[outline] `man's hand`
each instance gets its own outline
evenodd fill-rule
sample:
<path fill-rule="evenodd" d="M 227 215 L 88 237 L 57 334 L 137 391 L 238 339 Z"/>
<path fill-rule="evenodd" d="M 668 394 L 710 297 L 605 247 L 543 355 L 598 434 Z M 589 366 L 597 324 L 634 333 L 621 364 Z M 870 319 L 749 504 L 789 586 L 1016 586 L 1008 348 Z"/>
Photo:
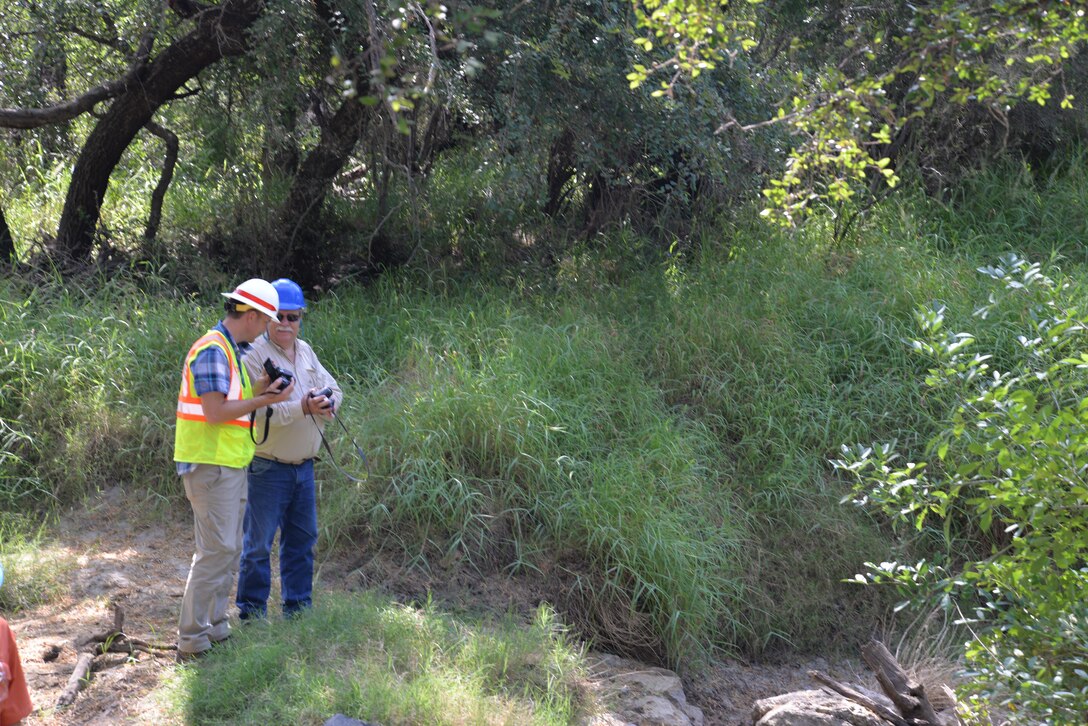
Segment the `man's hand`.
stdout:
<path fill-rule="evenodd" d="M 267 389 L 270 382 L 268 374 L 262 371 L 253 382 L 252 387 L 254 396 L 262 395 Z"/>
<path fill-rule="evenodd" d="M 283 385 L 283 379 L 278 378 L 270 384 L 260 396 L 264 401 L 264 405 L 269 405 L 275 403 L 281 402 L 288 399 L 293 391 L 295 383 L 293 378 L 287 385 Z"/>
<path fill-rule="evenodd" d="M 313 396 L 319 389 L 313 388 L 302 400 L 302 410 L 305 415 L 318 416 L 328 419 L 332 418 L 335 410 L 334 405 L 334 401 L 325 395 Z"/>
<path fill-rule="evenodd" d="M 279 390 L 273 388 L 249 399 L 228 401 L 222 392 L 212 391 L 200 396 L 206 420 L 210 424 L 220 424 L 247 415 L 256 410 L 288 399 L 293 391 L 294 380 L 289 385 Z"/>

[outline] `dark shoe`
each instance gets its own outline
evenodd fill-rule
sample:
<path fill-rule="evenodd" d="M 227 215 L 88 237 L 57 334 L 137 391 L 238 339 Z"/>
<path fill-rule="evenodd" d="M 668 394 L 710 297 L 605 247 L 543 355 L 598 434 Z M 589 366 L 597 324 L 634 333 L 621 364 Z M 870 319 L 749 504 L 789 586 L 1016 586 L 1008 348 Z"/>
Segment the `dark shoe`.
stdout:
<path fill-rule="evenodd" d="M 312 603 L 308 601 L 283 602 L 282 611 L 284 619 L 291 619 L 296 618 L 312 608 Z"/>
<path fill-rule="evenodd" d="M 207 651 L 190 652 L 178 650 L 175 655 L 175 662 L 179 664 L 184 664 L 191 663 L 205 656 L 209 652 Z"/>

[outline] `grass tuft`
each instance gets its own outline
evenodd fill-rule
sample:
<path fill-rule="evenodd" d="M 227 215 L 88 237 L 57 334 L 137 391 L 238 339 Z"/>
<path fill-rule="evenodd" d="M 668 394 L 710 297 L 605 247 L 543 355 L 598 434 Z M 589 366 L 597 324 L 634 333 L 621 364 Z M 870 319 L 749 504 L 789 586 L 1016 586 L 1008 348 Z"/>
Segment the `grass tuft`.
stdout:
<path fill-rule="evenodd" d="M 290 620 L 251 623 L 238 630 L 229 644 L 222 646 L 198 664 L 177 670 L 165 693 L 186 722 L 250 724 L 282 723 L 319 724 L 335 713 L 379 723 L 479 724 L 568 724 L 594 706 L 586 689 L 582 656 L 549 610 L 542 607 L 529 627 L 511 621 L 469 622 L 442 613 L 429 603 L 421 607 L 400 605 L 372 594 L 327 596 L 311 611 Z"/>

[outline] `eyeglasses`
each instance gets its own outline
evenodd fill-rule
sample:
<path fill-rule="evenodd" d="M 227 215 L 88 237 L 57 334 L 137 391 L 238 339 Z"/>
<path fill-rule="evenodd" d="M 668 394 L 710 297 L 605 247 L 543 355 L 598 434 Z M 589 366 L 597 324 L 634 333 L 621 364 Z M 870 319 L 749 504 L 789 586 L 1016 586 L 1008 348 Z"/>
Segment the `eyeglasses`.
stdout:
<path fill-rule="evenodd" d="M 277 317 L 280 322 L 285 320 L 292 323 L 300 321 L 301 316 L 297 314 L 283 313 L 277 313 Z"/>

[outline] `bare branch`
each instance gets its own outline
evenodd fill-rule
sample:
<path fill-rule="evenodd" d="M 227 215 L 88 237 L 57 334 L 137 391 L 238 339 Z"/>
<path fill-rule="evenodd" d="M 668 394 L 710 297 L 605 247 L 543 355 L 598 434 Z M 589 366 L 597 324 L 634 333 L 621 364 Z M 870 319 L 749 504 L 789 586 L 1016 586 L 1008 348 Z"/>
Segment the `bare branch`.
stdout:
<path fill-rule="evenodd" d="M 429 66 L 427 82 L 423 92 L 425 94 L 429 94 L 433 86 L 439 66 L 439 51 L 437 45 L 436 31 L 429 18 L 417 2 L 412 5 L 415 13 L 420 17 L 427 27 L 429 40 L 431 51 L 431 60 Z"/>
<path fill-rule="evenodd" d="M 167 6 L 182 18 L 189 18 L 213 7 L 193 0 L 167 0 Z"/>
<path fill-rule="evenodd" d="M 78 97 L 49 107 L 37 109 L 11 108 L 0 108 L 0 127 L 23 129 L 31 129 L 67 121 L 92 110 L 99 103 L 114 97 L 123 92 L 135 74 L 130 72 L 120 79 L 101 84 Z"/>
<path fill-rule="evenodd" d="M 166 148 L 163 166 L 159 181 L 153 193 L 149 217 L 145 232 L 145 238 L 149 240 L 154 239 L 160 224 L 164 198 L 171 182 L 178 156 L 179 140 L 176 134 L 152 120 L 145 125 L 146 129 L 164 141 Z"/>
<path fill-rule="evenodd" d="M 93 113 L 97 104 L 110 99 L 124 92 L 129 86 L 146 68 L 154 44 L 155 36 L 154 31 L 149 29 L 141 37 L 129 70 L 120 78 L 99 85 L 77 97 L 48 107 L 35 109 L 19 108 L 0 108 L 0 127 L 23 129 L 31 129 L 67 121 L 89 112 Z"/>
<path fill-rule="evenodd" d="M 72 34 L 101 45 L 111 48 L 120 52 L 130 58 L 133 54 L 132 47 L 117 37 L 104 37 L 88 31 L 76 26 L 69 26 L 59 29 L 63 32 Z"/>

